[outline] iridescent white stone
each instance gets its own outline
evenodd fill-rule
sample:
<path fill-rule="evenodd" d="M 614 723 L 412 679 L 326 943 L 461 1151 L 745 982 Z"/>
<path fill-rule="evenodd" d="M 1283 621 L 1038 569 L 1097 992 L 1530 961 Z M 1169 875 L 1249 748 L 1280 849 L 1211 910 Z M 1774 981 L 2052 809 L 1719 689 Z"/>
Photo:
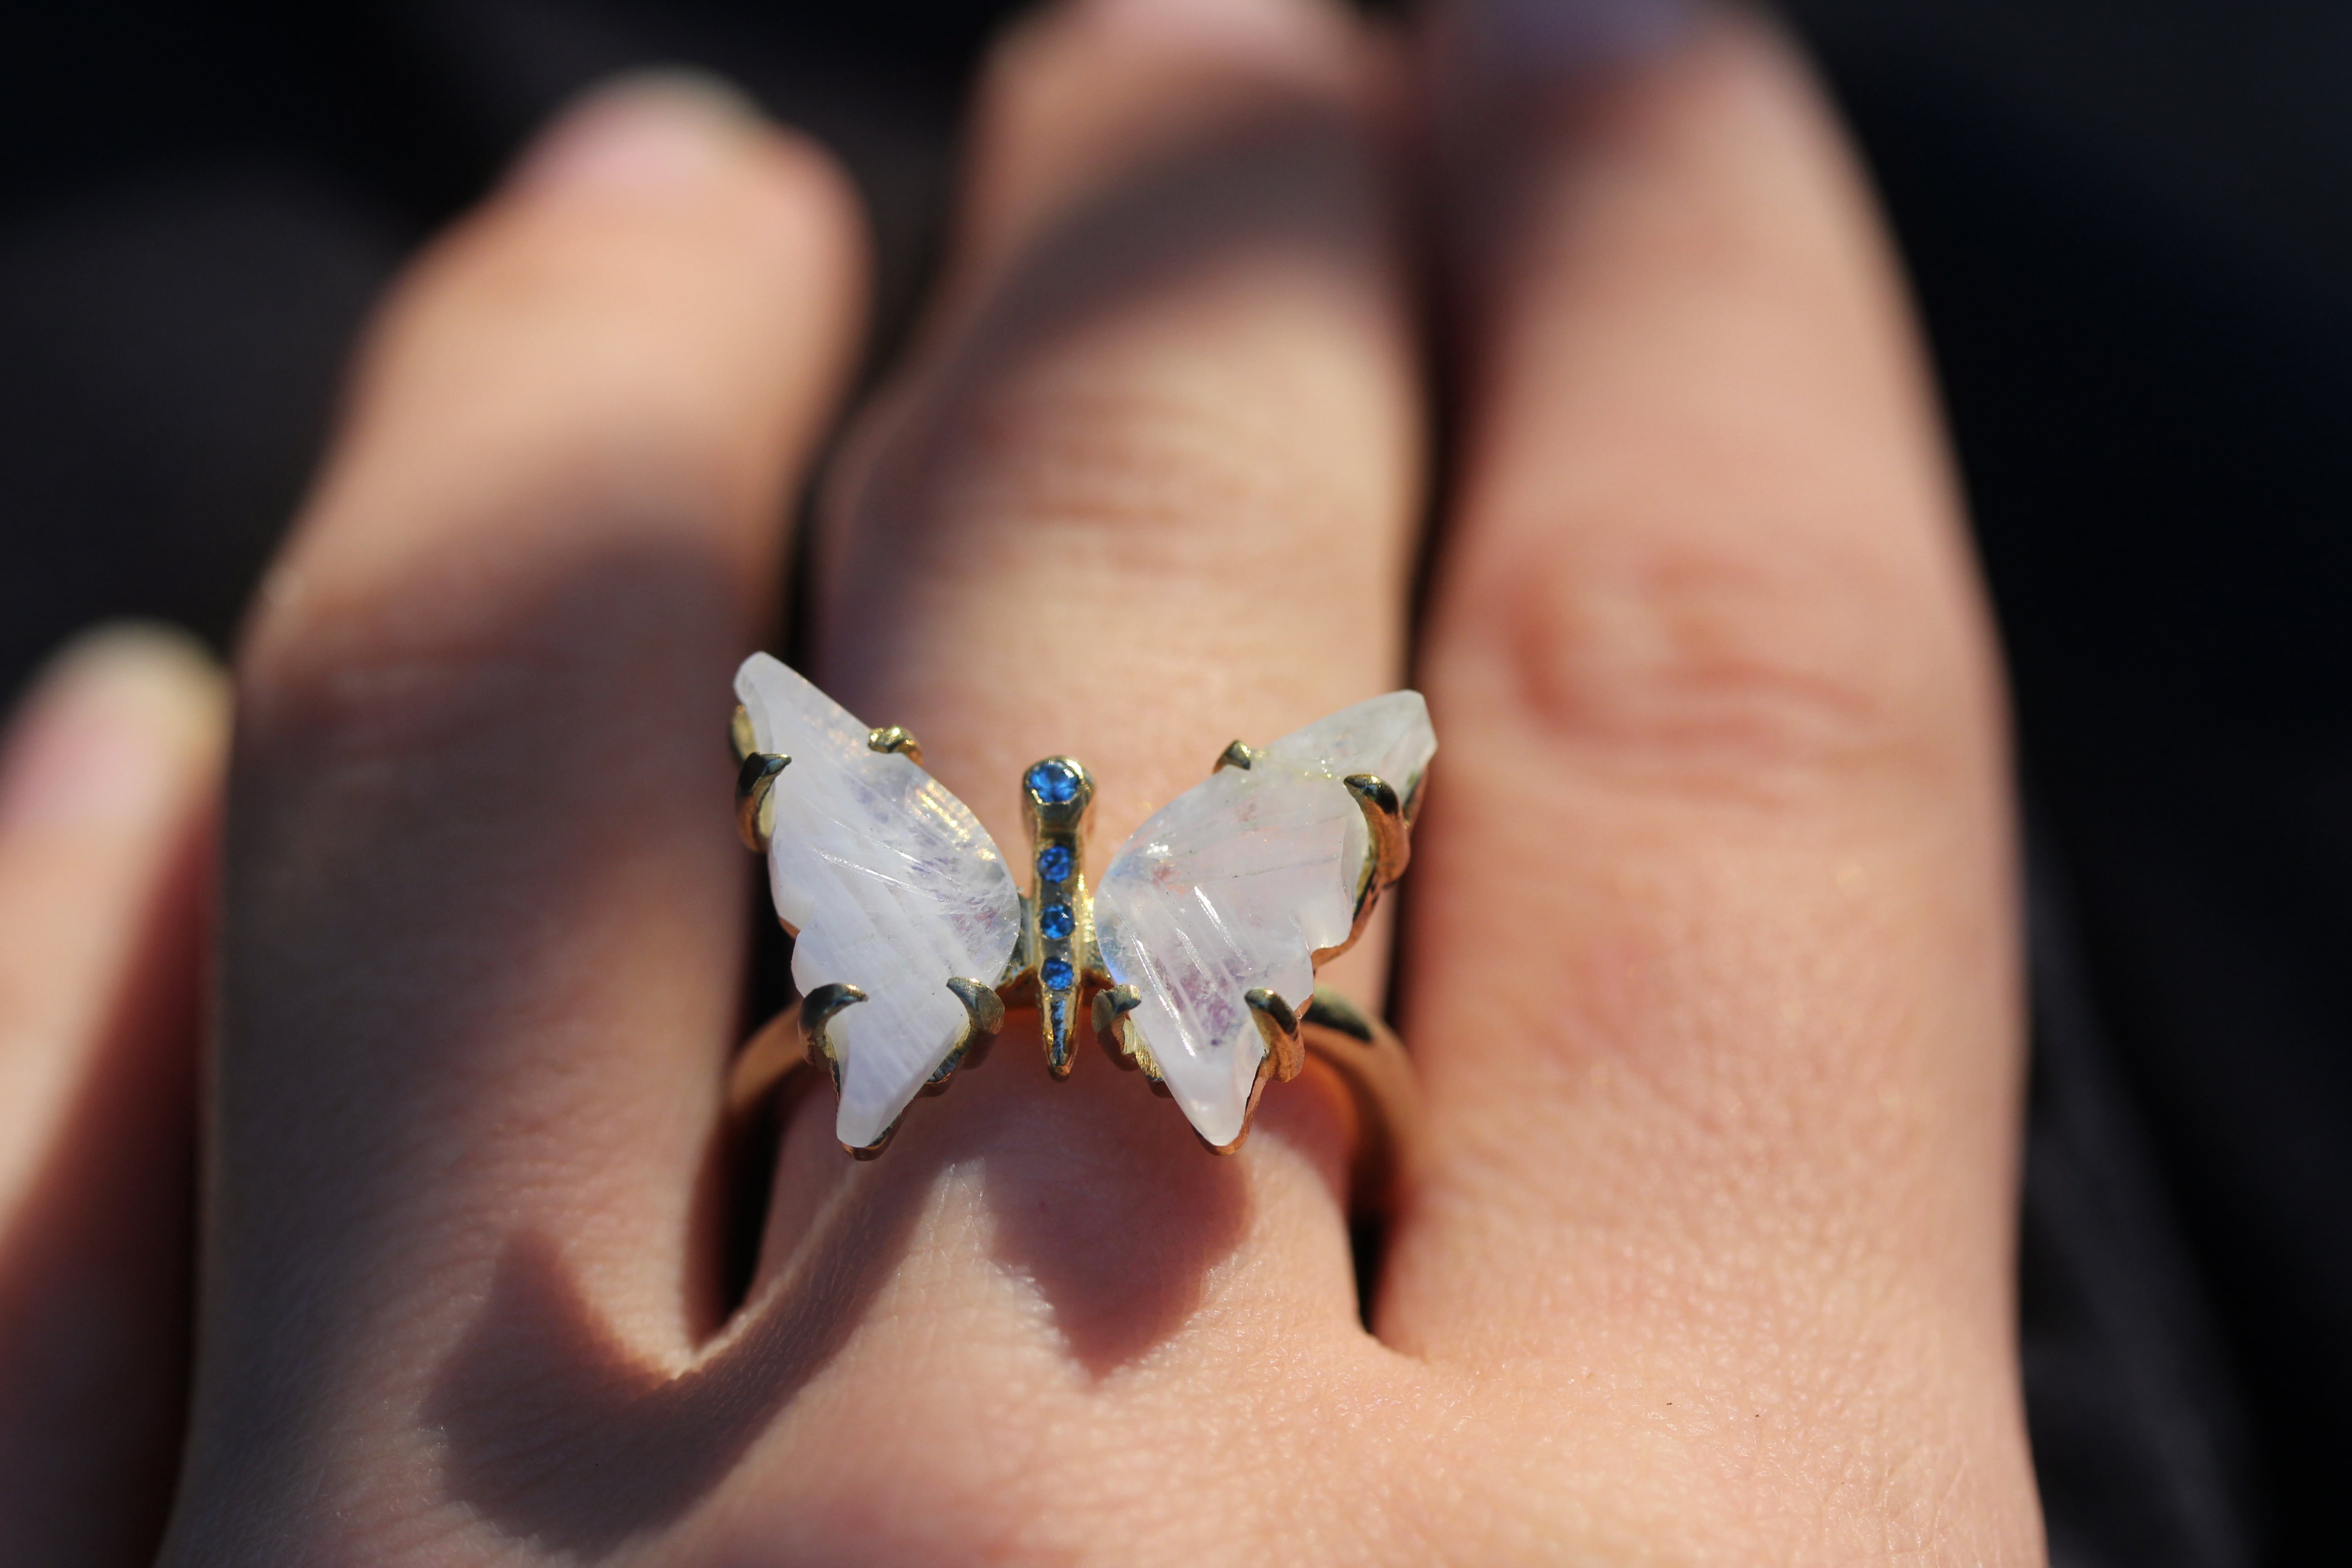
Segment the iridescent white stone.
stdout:
<path fill-rule="evenodd" d="M 768 859 L 777 914 L 797 932 L 792 971 L 803 994 L 831 982 L 856 985 L 869 999 L 836 1014 L 828 1030 L 845 1059 L 835 1131 L 844 1144 L 864 1147 L 879 1140 L 952 1049 L 966 1024 L 966 1010 L 945 983 L 955 977 L 995 985 L 1021 935 L 1019 892 L 993 841 L 965 805 L 906 756 L 868 750 L 869 729 L 780 660 L 757 653 L 741 665 L 735 684 L 760 750 L 791 757 L 773 784 L 774 823 Z"/>
<path fill-rule="evenodd" d="M 1376 773 L 1409 800 L 1436 746 L 1419 693 L 1401 691 L 1355 705 L 1259 750 L 1250 768 L 1220 770 L 1149 818 L 1113 858 L 1095 896 L 1093 917 L 1105 965 L 1115 981 L 1135 987 L 1142 1000 L 1132 1014 L 1173 1098 L 1205 1141 L 1223 1148 L 1241 1136 L 1265 1047 L 1244 997 L 1263 986 L 1302 1010 L 1313 990 L 1313 952 L 1345 941 L 1370 838 L 1358 803 L 1340 780 L 1354 773 Z"/>

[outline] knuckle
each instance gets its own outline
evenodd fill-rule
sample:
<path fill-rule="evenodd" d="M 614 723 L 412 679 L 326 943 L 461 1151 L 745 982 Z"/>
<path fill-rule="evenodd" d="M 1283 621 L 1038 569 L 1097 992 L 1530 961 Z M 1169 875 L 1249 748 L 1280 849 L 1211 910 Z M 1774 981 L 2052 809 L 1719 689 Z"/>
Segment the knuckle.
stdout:
<path fill-rule="evenodd" d="M 596 739 L 625 720 L 666 729 L 677 720 L 676 696 L 709 668 L 722 668 L 737 607 L 721 563 L 686 551 L 625 547 L 588 551 L 571 561 L 530 563 L 454 558 L 346 592 L 304 585 L 299 570 L 275 573 L 265 589 L 265 614 L 240 668 L 246 757 L 298 769 L 313 779 L 345 780 L 480 768 L 521 774 L 549 757 L 577 758 L 616 749 Z"/>
<path fill-rule="evenodd" d="M 1501 665 L 1502 683 L 1522 721 L 1537 733 L 1579 752 L 1580 761 L 1660 784 L 1709 793 L 1771 796 L 1853 774 L 1947 768 L 1969 666 L 1961 618 L 1946 596 L 1859 552 L 1801 547 L 1737 554 L 1651 540 L 1610 555 L 1563 550 L 1542 561 L 1517 561 L 1488 582 L 1472 633 Z"/>
<path fill-rule="evenodd" d="M 1006 378 L 975 411 L 978 433 L 1018 435 L 1021 444 L 995 450 L 1036 455 L 1013 472 L 1036 500 L 1071 521 L 1125 525 L 1124 535 L 1191 535 L 1230 547 L 1321 552 L 1338 533 L 1359 534 L 1403 507 L 1418 457 L 1414 416 L 1389 345 L 1364 314 L 1330 305 L 1328 289 L 1316 296 L 1225 279 L 1192 304 L 1130 333 L 1115 328 L 1028 374 Z"/>
<path fill-rule="evenodd" d="M 950 521 L 958 542 L 1020 555 L 1043 554 L 1078 565 L 1115 563 L 1121 574 L 1189 579 L 1229 573 L 1317 549 L 1379 504 L 1361 486 L 1283 454 L 1267 439 L 1267 425 L 1231 401 L 1122 376 L 1087 385 L 1062 377 L 1042 386 L 1015 377 L 953 399 L 929 413 L 930 426 L 911 443 L 928 461 L 909 462 L 903 445 L 882 468 L 927 490 L 913 508 L 882 493 L 861 495 L 850 510 L 859 520 L 922 513 Z"/>
<path fill-rule="evenodd" d="M 446 753 L 530 710 L 531 692 L 560 675 L 553 662 L 478 628 L 447 629 L 431 635 L 369 615 L 262 662 L 248 675 L 248 737 L 275 753 L 300 760 L 310 773 L 371 770 L 405 757 Z"/>
<path fill-rule="evenodd" d="M 1116 534 L 1121 541 L 1180 542 L 1191 530 L 1171 525 L 1203 518 L 1246 518 L 1262 512 L 1276 479 L 1259 460 L 1246 432 L 1231 427 L 1221 413 L 1179 395 L 1132 388 L 1064 388 L 1040 398 L 1016 388 L 975 402 L 961 420 L 965 472 L 977 497 L 994 496 L 1005 516 L 1029 515 L 1060 533 Z"/>

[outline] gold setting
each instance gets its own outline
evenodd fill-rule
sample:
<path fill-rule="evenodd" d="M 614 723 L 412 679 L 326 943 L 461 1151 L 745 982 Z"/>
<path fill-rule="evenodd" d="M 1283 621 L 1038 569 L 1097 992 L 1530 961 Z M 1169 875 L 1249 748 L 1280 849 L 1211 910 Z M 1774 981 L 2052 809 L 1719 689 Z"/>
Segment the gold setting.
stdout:
<path fill-rule="evenodd" d="M 895 725 L 870 730 L 867 740 L 868 750 L 877 752 L 903 754 L 919 766 L 922 763 L 922 750 L 916 737 L 903 727 Z"/>
<path fill-rule="evenodd" d="M 920 1093 L 934 1097 L 946 1091 L 954 1074 L 964 1068 L 979 1066 L 1003 1028 L 1006 1008 L 995 989 L 981 982 L 959 977 L 948 980 L 947 986 L 965 1006 L 968 1021 L 958 1042 L 923 1086 Z"/>
<path fill-rule="evenodd" d="M 1263 987 L 1246 992 L 1244 1000 L 1250 1008 L 1266 1048 L 1265 1066 L 1276 1081 L 1292 1081 L 1303 1068 L 1305 1060 L 1297 1012 L 1277 994 Z"/>
<path fill-rule="evenodd" d="M 1348 1092 L 1356 1114 L 1356 1139 L 1352 1163 L 1350 1207 L 1360 1213 L 1385 1213 L 1418 1155 L 1421 1113 L 1417 1078 L 1409 1054 L 1394 1032 L 1333 990 L 1318 987 L 1299 1019 L 1299 1035 L 1307 1058 L 1325 1066 Z"/>
<path fill-rule="evenodd" d="M 1402 875 L 1410 858 L 1410 817 L 1408 805 L 1400 801 L 1393 788 L 1375 774 L 1352 774 L 1341 781 L 1357 801 L 1370 833 L 1366 861 L 1360 872 L 1349 931 L 1338 946 L 1318 951 L 1312 958 L 1317 969 L 1353 947 L 1368 927 L 1381 894 Z"/>
<path fill-rule="evenodd" d="M 1019 953 L 1026 957 L 1014 984 L 1024 984 L 1040 1016 L 1048 1070 L 1056 1079 L 1066 1079 L 1074 1068 L 1078 1018 L 1091 985 L 1107 984 L 1092 938 L 1092 902 L 1084 876 L 1084 843 L 1096 789 L 1090 773 L 1074 759 L 1057 756 L 1042 759 L 1024 771 L 1023 800 L 1032 841 L 1032 891 L 1023 899 L 1024 936 Z M 1066 874 L 1050 879 L 1045 869 L 1056 856 Z"/>
<path fill-rule="evenodd" d="M 1056 755 L 1035 763 L 1024 773 L 1023 800 L 1031 838 L 1032 890 L 1022 895 L 1022 934 L 996 982 L 958 977 L 947 982 L 969 1017 L 961 1038 L 921 1089 L 925 1097 L 943 1093 L 961 1069 L 979 1065 L 1003 1027 L 1009 1004 L 1037 1012 L 1050 1076 L 1065 1079 L 1075 1067 L 1075 1042 L 1082 1016 L 1101 1049 L 1124 1070 L 1140 1070 L 1155 1095 L 1169 1096 L 1159 1065 L 1131 1016 L 1141 1001 L 1134 987 L 1115 983 L 1104 967 L 1095 935 L 1083 857 L 1095 789 L 1091 773 L 1075 759 Z M 1302 1009 L 1269 989 L 1253 989 L 1244 995 L 1265 1047 L 1239 1134 L 1227 1145 L 1202 1144 L 1219 1153 L 1232 1153 L 1244 1142 L 1265 1083 L 1294 1081 L 1312 1061 L 1325 1064 L 1348 1092 L 1359 1122 L 1352 1201 L 1360 1210 L 1380 1211 L 1409 1162 L 1419 1127 L 1416 1081 L 1410 1058 L 1393 1032 L 1337 993 L 1318 986 Z M 806 1069 L 823 1068 L 839 1091 L 843 1059 L 828 1031 L 833 1017 L 867 998 L 855 984 L 824 984 L 770 1021 L 744 1045 L 730 1068 L 727 1100 L 731 1116 L 745 1115 Z M 1360 940 L 1384 892 L 1408 867 L 1419 788 L 1405 797 L 1377 775 L 1363 773 L 1341 780 L 1360 806 L 1369 835 L 1346 940 L 1310 955 L 1318 970 Z M 765 853 L 774 830 L 773 787 L 791 757 L 760 752 L 746 710 L 735 708 L 730 735 L 737 760 L 736 822 L 746 847 Z M 905 727 L 892 725 L 869 731 L 868 749 L 922 761 L 920 743 Z M 1237 739 L 1220 752 L 1211 771 L 1251 768 L 1262 753 Z M 882 1153 L 898 1129 L 896 1121 L 871 1145 L 844 1147 L 862 1161 Z"/>
<path fill-rule="evenodd" d="M 772 789 L 777 777 L 790 763 L 789 756 L 751 752 L 742 759 L 736 783 L 735 821 L 740 838 L 752 852 L 764 853 L 770 844 L 775 821 Z"/>
<path fill-rule="evenodd" d="M 856 986 L 839 982 L 818 986 L 804 997 L 796 1012 L 803 1054 L 811 1065 L 827 1068 L 838 1091 L 842 1068 L 842 1057 L 828 1037 L 827 1029 L 832 1018 L 848 1007 L 869 1000 L 866 992 Z"/>

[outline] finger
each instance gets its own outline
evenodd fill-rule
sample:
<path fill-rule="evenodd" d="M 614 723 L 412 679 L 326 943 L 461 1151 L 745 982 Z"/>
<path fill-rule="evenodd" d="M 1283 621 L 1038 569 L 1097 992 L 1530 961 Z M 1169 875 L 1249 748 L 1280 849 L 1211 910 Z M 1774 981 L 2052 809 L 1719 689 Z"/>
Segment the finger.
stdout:
<path fill-rule="evenodd" d="M 831 509 L 816 637 L 824 666 L 855 705 L 919 718 L 939 775 L 968 797 L 1002 844 L 1024 842 L 1017 780 L 1029 761 L 1060 750 L 1087 760 L 1097 779 L 1093 869 L 1151 809 L 1198 781 L 1234 735 L 1269 736 L 1395 684 L 1401 677 L 1404 578 L 1419 466 L 1400 273 L 1365 113 L 1366 54 L 1335 13 L 1286 0 L 1244 0 L 1202 11 L 1148 3 L 1074 6 L 1003 49 L 983 95 L 963 238 L 929 346 L 859 433 Z M 1005 633 L 1003 605 L 1045 595 L 1050 603 L 1034 634 Z M 1271 615 L 1245 585 L 1284 597 Z M 1359 974 L 1379 975 L 1376 943 Z"/>
<path fill-rule="evenodd" d="M 856 435 L 829 508 L 816 641 L 835 683 L 875 711 L 920 713 L 943 780 L 961 788 L 1002 842 L 1024 842 L 1016 778 L 1045 742 L 1068 748 L 1097 773 L 1096 863 L 1156 805 L 1192 784 L 1235 734 L 1268 737 L 1402 679 L 1407 570 L 1423 460 L 1399 249 L 1370 112 L 1375 58 L 1335 10 L 1300 0 L 1224 0 L 1204 8 L 1151 0 L 1076 5 L 1003 48 L 983 93 L 961 244 L 925 347 Z M 1007 635 L 996 591 L 1049 604 L 1035 635 Z M 1378 944 L 1366 944 L 1361 977 L 1377 981 Z"/>
<path fill-rule="evenodd" d="M 12 1560 L 69 1567 L 147 1562 L 160 1532 L 177 1454 L 184 1391 L 191 1209 L 194 1054 L 215 800 L 227 727 L 226 683 L 203 650 L 173 632 L 124 627 L 94 634 L 58 656 L 15 721 L 0 771 L 0 1535 Z"/>
<path fill-rule="evenodd" d="M 1985 1501 L 2026 1542 L 2032 1518 L 2007 1322 L 2020 1005 L 2001 712 L 1992 649 L 1909 323 L 1862 187 L 1801 69 L 1758 23 L 1717 17 L 1604 70 L 1545 75 L 1527 7 L 1458 12 L 1521 21 L 1516 38 L 1464 37 L 1451 81 L 1455 263 L 1469 336 L 1458 512 L 1431 610 L 1424 679 L 1446 738 L 1415 857 L 1408 1026 L 1429 1086 L 1433 1161 L 1395 1247 L 1379 1323 L 1399 1343 L 1442 1361 L 1549 1367 L 1526 1387 L 1609 1444 L 1626 1407 L 1719 1470 L 1769 1433 L 1838 1508 Z M 1891 1457 L 1837 1473 L 1864 1411 Z"/>
<path fill-rule="evenodd" d="M 260 1550 L 234 1535 L 318 1476 L 275 1444 L 404 1434 L 341 1501 L 415 1500 L 425 1384 L 505 1245 L 541 1237 L 597 1276 L 625 1333 L 674 1350 L 690 1343 L 711 1310 L 689 1261 L 690 1208 L 733 1026 L 742 874 L 724 815 L 726 679 L 771 606 L 782 510 L 856 336 L 857 236 L 842 184 L 819 154 L 698 88 L 656 81 L 611 89 L 562 121 L 500 191 L 415 268 L 374 328 L 344 430 L 294 540 L 270 576 L 240 664 L 246 690 L 231 811 L 225 1037 L 216 1089 L 218 1152 L 192 1498 L 238 1498 L 239 1512 L 183 1516 L 182 1541 L 202 1561 L 245 1560 Z M 287 1390 L 309 1391 L 296 1424 Z"/>
<path fill-rule="evenodd" d="M 1064 8 L 1013 40 L 990 69 L 981 97 L 965 243 L 919 353 L 857 436 L 829 519 L 817 612 L 817 679 L 865 721 L 916 730 L 929 770 L 970 805 L 1016 863 L 1026 861 L 1017 781 L 1038 756 L 1075 754 L 1097 778 L 1095 870 L 1153 807 L 1201 780 L 1232 738 L 1265 741 L 1399 683 L 1421 451 L 1402 278 L 1367 107 L 1370 58 L 1337 9 L 1254 0 L 1213 6 L 1096 4 Z M 1066 1084 L 1049 1080 L 1032 1023 L 937 1100 L 917 1102 L 884 1159 L 851 1168 L 824 1131 L 830 1104 L 809 1104 L 789 1145 L 770 1258 L 784 1295 L 814 1275 L 850 1214 L 866 1253 L 896 1262 L 826 1381 L 859 1392 L 786 1425 L 778 1472 L 803 1541 L 877 1513 L 910 1429 L 925 1432 L 924 1473 L 945 1489 L 987 1473 L 991 1515 L 1100 1533 L 1128 1480 L 1089 1456 L 1150 1449 L 1159 1486 L 1229 1477 L 1271 1433 L 1255 1419 L 1276 1374 L 1250 1323 L 1281 1324 L 1282 1368 L 1363 1358 L 1339 1191 L 1346 1128 L 1324 1089 L 1269 1089 L 1251 1140 L 1230 1163 L 1204 1155 L 1177 1110 L 1087 1050 Z M 1053 1431 L 1057 1452 L 1007 1476 L 1001 1446 Z M 905 1538 L 971 1528 L 968 1510 L 886 1522 Z M 1220 1540 L 1245 1533 L 1249 1488 L 1218 1491 Z M 1175 1553 L 1202 1521 L 1181 1521 L 1153 1549 Z M 957 1420 L 943 1406 L 1009 1416 Z"/>

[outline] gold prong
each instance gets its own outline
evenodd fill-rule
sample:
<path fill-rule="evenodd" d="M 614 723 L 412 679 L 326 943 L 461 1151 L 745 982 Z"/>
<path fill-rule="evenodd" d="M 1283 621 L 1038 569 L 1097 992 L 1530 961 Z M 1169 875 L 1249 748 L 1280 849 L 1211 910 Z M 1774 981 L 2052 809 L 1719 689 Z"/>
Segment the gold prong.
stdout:
<path fill-rule="evenodd" d="M 1247 770 L 1252 767 L 1256 756 L 1255 751 L 1238 739 L 1232 742 L 1218 757 L 1213 768 L 1213 773 L 1230 767 Z"/>
<path fill-rule="evenodd" d="M 856 1161 L 866 1162 L 878 1158 L 885 1151 L 898 1129 L 900 1121 L 895 1119 L 872 1143 L 861 1146 L 844 1143 L 843 1147 Z"/>
<path fill-rule="evenodd" d="M 1375 774 L 1349 774 L 1343 782 L 1357 800 L 1372 836 L 1373 859 L 1372 874 L 1381 889 L 1394 883 L 1403 873 L 1410 860 L 1410 834 L 1403 806 L 1392 786 Z"/>
<path fill-rule="evenodd" d="M 841 1058 L 827 1035 L 830 1019 L 849 1006 L 866 1002 L 868 996 L 861 988 L 844 983 L 832 983 L 818 986 L 804 997 L 799 1010 L 799 1023 L 803 1047 L 811 1064 L 824 1066 L 833 1073 L 837 1091 L 839 1087 Z"/>
<path fill-rule="evenodd" d="M 1244 1001 L 1251 1009 L 1265 1044 L 1274 1076 L 1280 1081 L 1290 1081 L 1303 1068 L 1305 1059 L 1296 1012 L 1280 995 L 1266 988 L 1254 988 L 1245 994 Z"/>
<path fill-rule="evenodd" d="M 757 749 L 756 737 L 748 711 L 740 703 L 733 709 L 730 727 L 730 747 L 739 765 Z"/>
<path fill-rule="evenodd" d="M 743 844 L 755 852 L 764 852 L 769 847 L 774 825 L 773 784 L 791 760 L 788 756 L 754 751 L 744 757 L 736 780 L 736 826 Z"/>
<path fill-rule="evenodd" d="M 1006 1011 L 997 991 L 982 983 L 956 976 L 945 983 L 967 1009 L 967 1026 L 952 1059 L 961 1066 L 974 1066 L 984 1057 L 1003 1027 Z"/>
<path fill-rule="evenodd" d="M 1097 992 L 1092 1005 L 1092 1019 L 1094 1027 L 1098 1034 L 1105 1034 L 1117 1023 L 1140 1005 L 1140 994 L 1134 986 L 1124 984 L 1116 984 Z"/>
<path fill-rule="evenodd" d="M 1132 985 L 1116 984 L 1096 991 L 1091 1005 L 1091 1019 L 1097 1044 L 1122 1069 L 1132 1070 L 1141 1065 L 1137 1054 L 1140 1042 L 1127 1017 L 1140 1003 L 1139 994 Z"/>
<path fill-rule="evenodd" d="M 1002 1000 L 994 989 L 978 981 L 959 977 L 948 979 L 946 985 L 965 1006 L 969 1019 L 966 1040 L 993 1037 L 1002 1028 L 1005 1012 Z"/>
<path fill-rule="evenodd" d="M 954 976 L 945 984 L 964 1005 L 968 1021 L 957 1043 L 927 1080 L 919 1092 L 931 1097 L 943 1093 L 960 1070 L 981 1064 L 1002 1027 L 1004 1016 L 1003 1003 L 993 989 L 977 981 Z"/>
<path fill-rule="evenodd" d="M 1203 1147 L 1213 1154 L 1229 1155 L 1237 1152 L 1246 1141 L 1254 1124 L 1255 1117 L 1267 1082 L 1276 1077 L 1274 1057 L 1270 1054 L 1259 1061 L 1244 1109 L 1239 1131 L 1230 1142 L 1222 1145 L 1213 1142 L 1194 1127 L 1194 1135 Z M 1265 1026 L 1265 1016 L 1262 1012 L 1258 1016 L 1262 1030 Z M 1165 1093 L 1164 1086 L 1154 1086 Z"/>
<path fill-rule="evenodd" d="M 921 746 L 914 735 L 902 726 L 893 725 L 871 730 L 867 739 L 869 750 L 877 752 L 902 754 L 919 766 L 923 758 Z"/>
<path fill-rule="evenodd" d="M 1381 893 L 1402 875 L 1410 856 L 1410 821 L 1392 787 L 1379 776 L 1366 773 L 1348 775 L 1342 782 L 1356 800 L 1370 834 L 1364 862 L 1357 874 L 1355 901 L 1349 931 L 1339 944 L 1315 952 L 1311 959 L 1318 969 L 1353 946 L 1369 924 Z"/>

